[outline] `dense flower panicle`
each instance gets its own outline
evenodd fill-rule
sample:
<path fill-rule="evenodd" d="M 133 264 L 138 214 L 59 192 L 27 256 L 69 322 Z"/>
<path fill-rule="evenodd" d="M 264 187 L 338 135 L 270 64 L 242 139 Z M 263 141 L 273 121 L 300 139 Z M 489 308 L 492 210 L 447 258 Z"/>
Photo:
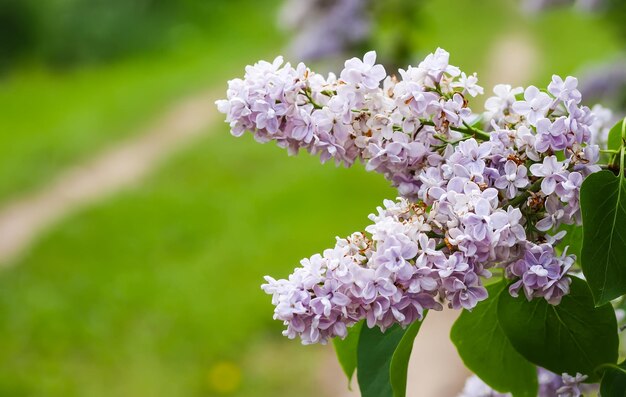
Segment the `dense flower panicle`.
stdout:
<path fill-rule="evenodd" d="M 229 81 L 228 100 L 218 101 L 218 109 L 226 115 L 234 135 L 240 135 L 246 130 L 252 131 L 258 141 L 274 140 L 294 154 L 301 148 L 320 155 L 323 162 L 331 159 L 350 165 L 357 159 L 368 160 L 368 168 L 383 173 L 399 187 L 405 178 L 408 184 L 415 185 L 412 174 L 430 158 L 435 162 L 440 155 L 430 147 L 443 143 L 433 136 L 437 134 L 459 137 L 448 126 L 461 126 L 470 113 L 463 93 L 470 95 L 483 91 L 476 84 L 476 77 L 463 74 L 462 79 L 453 80 L 460 75 L 459 69 L 448 64 L 448 52 L 439 50 L 425 59 L 419 66 L 400 71 L 403 82 L 387 76 L 383 67 L 375 64 L 376 54 L 370 51 L 362 60 L 355 58 L 348 60 L 338 78 L 332 74 L 326 77 L 314 73 L 301 64 L 294 68 L 279 57 L 273 63 L 261 62 L 247 68 L 245 78 Z M 417 189 L 407 185 L 408 194 Z M 424 124 L 425 120 L 439 127 Z M 384 79 L 383 88 L 378 87 Z"/>
<path fill-rule="evenodd" d="M 275 318 L 284 321 L 287 326 L 285 335 L 291 338 L 300 335 L 304 343 L 325 343 L 331 336 L 345 337 L 348 327 L 361 320 L 365 320 L 370 327 L 377 325 L 383 330 L 396 323 L 407 325 L 422 318 L 424 309 L 440 309 L 441 305 L 436 299 L 441 282 L 441 277 L 434 265 L 427 263 L 432 258 L 444 257 L 443 253 L 436 250 L 426 233 L 431 230 L 425 219 L 423 209 L 402 199 L 398 204 L 387 200 L 385 209 L 379 209 L 379 215 L 371 215 L 379 221 L 367 228 L 372 237 L 367 237 L 362 233 L 356 233 L 345 239 L 338 239 L 334 248 L 302 261 L 302 265 L 286 280 L 277 280 L 267 276 L 263 290 L 273 295 L 273 302 L 276 306 Z"/>
<path fill-rule="evenodd" d="M 571 376 L 565 373 L 560 376 L 547 370 L 542 368 L 538 368 L 538 381 L 539 387 L 537 397 L 580 397 L 589 393 L 594 393 L 598 391 L 598 384 L 584 384 L 582 383 L 588 376 L 578 374 Z M 458 397 L 511 397 L 511 393 L 499 393 L 491 388 L 475 375 L 467 379 L 463 390 Z"/>
<path fill-rule="evenodd" d="M 401 199 L 385 202 L 365 231 L 337 241 L 336 247 L 308 259 L 286 280 L 269 279 L 263 290 L 273 295 L 276 318 L 286 322 L 288 337 L 300 335 L 305 343 L 325 342 L 331 336 L 345 336 L 346 328 L 363 319 L 383 330 L 396 323 L 406 325 L 421 317 L 424 309 L 441 309 L 441 303 L 470 310 L 488 296 L 480 278 L 490 277 L 490 268 L 502 268 L 504 275 L 514 281 L 509 291 L 516 297 L 521 290 L 527 299 L 542 298 L 555 305 L 569 292 L 570 281 L 567 274 L 575 260 L 574 255 L 557 254 L 553 246 L 563 238 L 562 224 L 580 224 L 579 192 L 585 176 L 598 170 L 599 147 L 593 143 L 606 135 L 607 124 L 598 122 L 589 108 L 582 105 L 576 78 L 554 76 L 545 92 L 533 86 L 526 88 L 496 85 L 480 117 L 469 108 L 467 98 L 483 93 L 475 74 L 469 75 L 449 63 L 449 53 L 439 48 L 416 66 L 399 71 L 402 80 L 387 76 L 383 66 L 375 64 L 375 52 L 348 60 L 339 75 L 319 76 L 300 63 L 295 69 L 278 58 L 272 63 L 261 62 L 247 68 L 245 78 L 229 81 L 228 99 L 216 102 L 236 136 L 249 129 L 260 142 L 273 141 L 295 153 L 301 148 L 320 156 L 322 161 L 332 160 L 348 165 L 364 160 L 366 168 L 383 174 L 398 189 Z"/>

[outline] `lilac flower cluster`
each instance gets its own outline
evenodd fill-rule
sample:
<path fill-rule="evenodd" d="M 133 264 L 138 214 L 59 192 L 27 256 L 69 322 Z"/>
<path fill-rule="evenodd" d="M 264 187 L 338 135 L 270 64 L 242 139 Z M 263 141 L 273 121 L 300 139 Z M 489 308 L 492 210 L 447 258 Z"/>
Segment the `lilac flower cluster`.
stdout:
<path fill-rule="evenodd" d="M 471 116 L 471 111 L 467 106 L 466 95 L 473 96 L 483 92 L 474 75 L 468 76 L 448 63 L 449 53 L 439 48 L 435 53 L 429 55 L 417 66 L 398 71 L 404 79 L 400 82 L 394 77 L 388 77 L 383 66 L 375 64 L 376 52 L 368 52 L 362 60 L 354 58 L 347 61 L 338 78 L 332 74 L 326 77 L 314 73 L 300 63 L 295 69 L 278 57 L 273 63 L 263 62 L 247 67 L 245 78 L 229 81 L 228 98 L 217 102 L 218 109 L 225 114 L 234 135 L 239 136 L 246 130 L 253 132 L 256 139 L 262 142 L 273 140 L 294 154 L 303 149 L 320 156 L 323 162 L 333 159 L 351 166 L 357 159 L 366 160 L 368 169 L 382 173 L 396 185 L 403 196 L 415 196 L 421 183 L 415 174 L 426 166 L 439 164 L 442 160 L 441 149 L 447 140 L 461 139 L 462 134 L 450 127 L 467 128 L 463 125 Z"/>
<path fill-rule="evenodd" d="M 345 337 L 348 327 L 363 319 L 369 327 L 379 326 L 383 330 L 397 323 L 405 326 L 422 318 L 425 309 L 442 310 L 441 302 L 447 301 L 450 307 L 471 309 L 480 301 L 487 297 L 487 292 L 480 282 L 480 275 L 487 275 L 482 265 L 473 257 L 469 257 L 460 252 L 453 252 L 436 247 L 441 238 L 431 237 L 438 235 L 439 229 L 428 217 L 424 206 L 412 203 L 405 199 L 400 199 L 396 202 L 387 199 L 384 208 L 378 208 L 378 213 L 369 216 L 373 223 L 365 229 L 370 237 L 358 232 L 345 239 L 338 238 L 335 247 L 302 261 L 302 267 L 296 269 L 288 280 L 277 280 L 266 276 L 267 283 L 263 287 L 264 291 L 273 295 L 273 303 L 276 307 L 275 318 L 283 321 L 288 326 L 284 334 L 291 338 L 300 335 L 304 344 L 323 342 L 334 336 Z"/>
<path fill-rule="evenodd" d="M 564 252 L 562 256 L 555 255 L 554 248 L 552 245 L 546 243 L 539 245 L 532 245 L 524 252 L 524 257 L 516 261 L 511 265 L 507 269 L 509 277 L 513 278 L 518 277 L 519 279 L 508 288 L 512 296 L 517 296 L 521 288 L 529 301 L 534 297 L 544 297 L 549 303 L 558 304 L 561 297 L 569 291 L 569 285 L 571 281 L 566 275 L 572 266 L 575 260 L 574 256 L 567 256 Z"/>
<path fill-rule="evenodd" d="M 588 377 L 577 373 L 575 377 L 564 373 L 560 376 L 542 368 L 538 368 L 538 380 L 539 388 L 537 397 L 580 397 L 585 393 L 593 393 L 598 391 L 598 384 L 585 384 L 581 383 Z M 510 393 L 503 394 L 496 391 L 483 382 L 481 379 L 474 375 L 467 379 L 463 390 L 458 397 L 511 397 Z"/>
<path fill-rule="evenodd" d="M 483 93 L 475 74 L 468 75 L 449 63 L 449 54 L 440 48 L 416 66 L 399 71 L 402 80 L 387 76 L 383 66 L 375 64 L 375 53 L 348 60 L 338 78 L 332 74 L 325 78 L 312 72 L 302 64 L 294 68 L 278 59 L 273 63 L 261 62 L 246 69 L 246 77 L 229 82 L 228 99 L 216 102 L 236 136 L 249 129 L 260 142 L 273 141 L 295 153 L 300 149 L 349 165 L 362 160 L 368 169 L 380 172 L 396 186 L 402 198 L 386 202 L 365 232 L 338 241 L 336 247 L 308 259 L 286 280 L 269 279 L 263 290 L 273 295 L 275 317 L 285 323 L 287 337 L 301 336 L 304 343 L 324 342 L 332 336 L 344 337 L 347 327 L 362 319 L 383 329 L 395 323 L 406 325 L 421 317 L 424 309 L 439 309 L 444 301 L 451 307 L 470 309 L 488 296 L 480 278 L 490 276 L 489 268 L 502 268 L 505 276 L 514 280 L 509 292 L 516 296 L 521 289 L 529 300 L 538 296 L 555 305 L 569 290 L 568 271 L 576 259 L 565 251 L 559 255 L 553 247 L 566 235 L 560 228 L 561 224 L 580 224 L 579 191 L 585 177 L 598 169 L 599 148 L 590 139 L 600 134 L 592 111 L 581 103 L 576 78 L 554 76 L 546 92 L 532 86 L 526 88 L 497 85 L 493 97 L 488 98 L 479 124 L 466 99 Z"/>

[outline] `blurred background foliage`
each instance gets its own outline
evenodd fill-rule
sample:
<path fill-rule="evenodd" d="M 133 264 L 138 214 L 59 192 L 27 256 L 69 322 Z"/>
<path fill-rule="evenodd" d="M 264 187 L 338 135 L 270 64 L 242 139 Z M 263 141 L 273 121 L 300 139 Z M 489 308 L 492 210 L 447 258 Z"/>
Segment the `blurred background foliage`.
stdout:
<path fill-rule="evenodd" d="M 203 34 L 218 33 L 210 22 L 226 16 L 225 2 L 207 2 L 184 0 L 175 2 L 164 0 L 49 0 L 44 2 L 35 0 L 0 0 L 0 28 L 2 32 L 0 46 L 0 56 L 5 68 L 26 61 L 42 61 L 50 67 L 69 68 L 83 65 L 104 63 L 139 52 L 162 50 L 175 45 L 177 36 L 188 34 Z"/>
<path fill-rule="evenodd" d="M 319 163 L 307 155 L 289 159 L 281 148 L 259 145 L 249 137 L 232 138 L 222 122 L 205 127 L 206 133 L 191 146 L 174 154 L 147 179 L 123 191 L 102 198 L 46 230 L 21 256 L 7 264 L 0 277 L 0 396 L 281 396 L 334 395 L 323 387 L 329 349 L 303 347 L 280 336 L 281 325 L 271 319 L 272 306 L 259 287 L 265 274 L 284 278 L 302 258 L 333 244 L 333 237 L 364 228 L 367 214 L 394 193 L 385 181 L 357 166 L 349 170 Z M 96 153 L 137 133 L 181 100 L 201 91 L 223 96 L 227 79 L 242 75 L 244 65 L 282 53 L 290 36 L 276 26 L 280 1 L 226 0 L 0 0 L 0 206 L 42 188 L 66 168 L 90 160 Z M 523 37 L 533 50 L 532 69 L 523 82 L 545 86 L 552 73 L 577 73 L 585 67 L 619 57 L 625 43 L 617 13 L 585 14 L 564 6 L 531 16 L 521 12 L 518 1 L 428 0 L 417 2 L 394 0 L 374 15 L 381 17 L 370 42 L 354 51 L 373 46 L 390 65 L 416 59 L 440 46 L 452 53 L 452 63 L 469 72 L 476 70 L 484 83 L 497 83 L 492 66 L 517 48 L 508 42 L 509 38 Z M 336 70 L 347 53 L 320 64 Z"/>

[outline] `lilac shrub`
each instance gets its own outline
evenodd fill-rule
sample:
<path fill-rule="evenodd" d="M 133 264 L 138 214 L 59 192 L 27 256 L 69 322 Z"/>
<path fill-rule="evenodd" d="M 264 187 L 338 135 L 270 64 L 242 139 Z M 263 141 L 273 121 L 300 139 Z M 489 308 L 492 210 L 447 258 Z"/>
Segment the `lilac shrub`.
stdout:
<path fill-rule="evenodd" d="M 334 337 L 345 338 L 351 326 L 363 320 L 368 328 L 378 327 L 383 331 L 397 324 L 403 328 L 423 318 L 425 310 L 440 310 L 444 307 L 471 310 L 489 297 L 483 282 L 495 273 L 509 280 L 508 293 L 528 300 L 541 299 L 555 306 L 569 293 L 575 256 L 559 245 L 566 235 L 563 225 L 581 225 L 580 188 L 586 177 L 600 170 L 598 142 L 607 138 L 606 118 L 597 118 L 591 109 L 582 105 L 577 78 L 554 76 L 545 91 L 533 86 L 525 88 L 501 84 L 494 87 L 483 111 L 472 110 L 468 104 L 484 92 L 475 73 L 470 75 L 449 63 L 449 54 L 440 48 L 417 64 L 390 76 L 376 61 L 376 52 L 368 52 L 363 59 L 349 58 L 340 74 L 316 74 L 301 62 L 294 67 L 279 57 L 272 62 L 262 61 L 246 68 L 245 78 L 230 80 L 226 98 L 215 103 L 237 137 L 249 131 L 258 142 L 275 142 L 293 155 L 304 149 L 322 160 L 350 166 L 361 161 L 367 170 L 380 173 L 399 191 L 397 200 L 387 200 L 369 217 L 371 224 L 362 231 L 337 240 L 334 247 L 305 259 L 286 280 L 267 277 L 262 289 L 273 297 L 274 318 L 284 323 L 286 337 L 299 338 L 304 344 L 323 343 Z"/>

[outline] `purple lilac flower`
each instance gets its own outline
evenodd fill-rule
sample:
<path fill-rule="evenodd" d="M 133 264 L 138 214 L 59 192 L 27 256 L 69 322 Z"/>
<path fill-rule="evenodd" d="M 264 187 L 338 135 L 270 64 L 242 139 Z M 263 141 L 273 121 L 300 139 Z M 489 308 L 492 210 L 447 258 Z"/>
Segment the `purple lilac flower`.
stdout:
<path fill-rule="evenodd" d="M 494 86 L 493 91 L 495 95 L 487 99 L 485 103 L 485 109 L 489 118 L 496 120 L 501 120 L 507 122 L 517 122 L 515 114 L 512 110 L 512 106 L 516 101 L 516 95 L 522 94 L 525 90 L 521 87 L 513 87 L 507 84 L 499 84 Z"/>
<path fill-rule="evenodd" d="M 452 84 L 453 87 L 459 88 L 463 88 L 463 93 L 466 93 L 475 98 L 478 95 L 483 95 L 484 91 L 483 87 L 477 85 L 478 79 L 476 73 L 469 76 L 466 75 L 465 72 L 461 72 L 461 76 L 459 77 L 459 81 Z"/>
<path fill-rule="evenodd" d="M 383 66 L 375 64 L 376 58 L 376 53 L 371 51 L 366 53 L 363 59 L 353 58 L 345 62 L 345 68 L 341 73 L 340 78 L 347 83 L 351 84 L 362 85 L 369 89 L 377 89 L 381 81 L 387 76 Z"/>
<path fill-rule="evenodd" d="M 569 287 L 571 280 L 565 276 L 573 264 L 574 258 L 563 253 L 563 256 L 556 256 L 554 249 L 550 244 L 543 244 L 539 245 L 531 245 L 527 247 L 523 258 L 516 261 L 507 268 L 507 272 L 520 279 L 509 287 L 510 295 L 517 296 L 521 288 L 529 301 L 536 297 L 543 297 L 549 302 L 553 304 L 558 304 L 563 296 L 569 292 Z"/>
<path fill-rule="evenodd" d="M 530 166 L 531 173 L 535 176 L 543 178 L 541 185 L 541 189 L 544 194 L 549 195 L 554 192 L 558 183 L 567 180 L 565 173 L 565 168 L 563 163 L 557 160 L 556 156 L 548 156 L 543 159 L 543 163 L 539 164 L 534 164 Z"/>
<path fill-rule="evenodd" d="M 284 322 L 288 338 L 300 337 L 304 343 L 324 343 L 331 337 L 345 337 L 348 328 L 361 319 L 384 330 L 396 323 L 405 326 L 420 318 L 427 309 L 440 310 L 443 302 L 454 309 L 471 309 L 488 296 L 481 279 L 491 277 L 490 268 L 504 268 L 506 277 L 514 281 L 509 292 L 516 297 L 522 289 L 527 299 L 541 298 L 556 305 L 569 290 L 569 271 L 575 259 L 573 255 L 556 255 L 553 246 L 564 237 L 558 226 L 580 222 L 579 194 L 584 177 L 598 170 L 599 147 L 590 141 L 600 133 L 591 109 L 581 105 L 574 78 L 553 77 L 547 94 L 532 86 L 525 90 L 504 85 L 496 86 L 494 97 L 487 99 L 483 126 L 469 127 L 465 124 L 473 114 L 463 96 L 481 92 L 473 75 L 468 75 L 449 63 L 449 54 L 440 48 L 417 65 L 400 71 L 401 81 L 387 76 L 371 51 L 362 59 L 349 59 L 339 75 L 320 76 L 301 64 L 294 68 L 279 57 L 273 62 L 261 62 L 246 68 L 245 78 L 230 80 L 226 99 L 217 101 L 218 110 L 224 114 L 234 136 L 249 130 L 259 142 L 273 141 L 293 154 L 302 149 L 320 156 L 321 162 L 332 160 L 349 166 L 363 160 L 367 169 L 381 173 L 397 188 L 401 197 L 394 201 L 386 200 L 365 231 L 337 241 L 334 247 L 304 260 L 287 279 L 266 278 L 265 292 L 272 295 L 276 318 Z M 515 96 L 523 92 L 525 101 L 515 101 Z M 524 192 L 525 200 L 516 199 Z"/>
<path fill-rule="evenodd" d="M 568 75 L 564 81 L 560 76 L 554 75 L 551 82 L 548 86 L 548 90 L 556 99 L 564 102 L 568 102 L 569 100 L 573 100 L 577 103 L 580 103 L 582 97 L 580 92 L 577 89 L 578 83 L 578 79 Z"/>
<path fill-rule="evenodd" d="M 508 198 L 514 198 L 517 194 L 519 188 L 525 187 L 528 185 L 527 170 L 525 166 L 521 165 L 518 166 L 514 161 L 508 160 L 504 166 L 504 175 L 500 176 L 495 182 L 495 186 L 500 189 L 505 189 Z"/>
<path fill-rule="evenodd" d="M 522 116 L 526 117 L 531 125 L 536 125 L 537 121 L 544 118 L 552 102 L 552 100 L 549 95 L 540 91 L 537 87 L 531 86 L 524 91 L 524 101 L 516 101 L 511 108 Z"/>

